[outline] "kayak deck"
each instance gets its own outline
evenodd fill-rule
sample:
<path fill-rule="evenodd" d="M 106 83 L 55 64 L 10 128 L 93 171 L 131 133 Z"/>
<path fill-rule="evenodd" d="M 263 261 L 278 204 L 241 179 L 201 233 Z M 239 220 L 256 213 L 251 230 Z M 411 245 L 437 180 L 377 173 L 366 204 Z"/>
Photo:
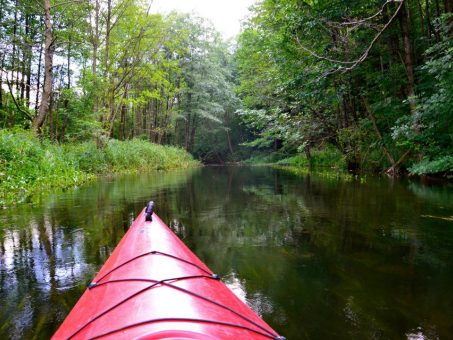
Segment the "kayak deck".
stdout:
<path fill-rule="evenodd" d="M 144 209 L 137 218 L 53 337 L 53 339 L 95 339 L 99 338 L 130 339 L 246 339 L 283 339 L 245 304 L 199 259 L 185 245 L 160 219 L 156 214 L 152 214 L 152 221 L 146 221 Z"/>

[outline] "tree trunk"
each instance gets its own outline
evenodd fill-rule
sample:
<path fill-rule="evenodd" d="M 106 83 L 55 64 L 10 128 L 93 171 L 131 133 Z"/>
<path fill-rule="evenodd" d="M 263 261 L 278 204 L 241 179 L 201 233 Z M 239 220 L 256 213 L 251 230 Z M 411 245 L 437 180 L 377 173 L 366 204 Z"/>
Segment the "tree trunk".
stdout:
<path fill-rule="evenodd" d="M 126 133 L 125 132 L 126 126 L 125 128 L 126 122 L 127 107 L 125 103 L 123 102 L 121 109 L 120 124 L 119 135 L 119 139 L 121 140 L 125 140 Z M 125 94 L 124 96 L 126 99 L 127 95 L 127 85 L 125 89 Z"/>
<path fill-rule="evenodd" d="M 52 89 L 53 75 L 53 55 L 54 51 L 53 38 L 52 24 L 51 9 L 50 0 L 44 0 L 45 20 L 45 52 L 44 56 L 45 62 L 45 77 L 43 89 L 42 94 L 41 103 L 39 107 L 38 115 L 35 119 L 33 123 L 33 130 L 39 134 L 40 134 L 43 125 L 46 117 L 50 109 L 50 102 Z"/>
<path fill-rule="evenodd" d="M 230 153 L 232 156 L 234 152 L 233 150 L 230 133 L 229 124 L 229 116 L 227 111 L 225 111 L 224 116 L 224 122 L 226 134 L 228 147 Z"/>
<path fill-rule="evenodd" d="M 22 58 L 23 56 L 22 64 L 22 68 L 21 73 L 22 71 L 21 80 L 21 92 L 20 97 L 23 101 L 26 97 L 26 95 L 28 80 L 26 77 L 28 73 L 28 65 L 29 55 L 32 53 L 26 49 L 23 49 Z M 25 18 L 25 43 L 29 43 L 31 41 L 30 34 L 30 15 L 26 13 Z"/>
<path fill-rule="evenodd" d="M 400 158 L 399 160 L 394 163 L 394 165 L 389 168 L 386 172 L 387 175 L 391 177 L 395 177 L 397 168 L 403 162 L 409 157 L 411 153 L 411 149 L 410 149 L 404 153 Z"/>
<path fill-rule="evenodd" d="M 69 35 L 67 59 L 67 89 L 69 90 L 71 87 L 71 47 L 72 49 L 71 40 L 71 35 Z"/>
<path fill-rule="evenodd" d="M 422 35 L 426 34 L 425 33 L 425 20 L 423 12 L 422 3 L 421 5 L 421 0 L 417 0 L 417 3 L 420 17 L 421 29 Z"/>
<path fill-rule="evenodd" d="M 46 123 L 48 128 L 48 132 L 50 140 L 55 140 L 55 135 L 54 131 L 56 124 L 54 114 L 55 113 L 51 110 L 50 109 L 46 117 Z M 52 100 L 51 98 L 50 100 Z M 50 108 L 50 105 L 49 106 Z"/>
<path fill-rule="evenodd" d="M 94 20 L 95 24 L 95 32 L 91 37 L 93 50 L 92 51 L 92 73 L 95 77 L 96 76 L 97 70 L 97 56 L 99 41 L 99 17 L 100 7 L 99 0 L 95 0 L 95 16 Z"/>
<path fill-rule="evenodd" d="M 453 0 L 445 0 L 445 13 L 449 14 L 453 13 Z M 453 16 L 451 16 L 448 20 L 448 33 L 450 37 L 453 33 Z"/>
<path fill-rule="evenodd" d="M 191 119 L 190 112 L 186 120 L 185 121 L 185 125 L 184 142 L 184 146 L 186 151 L 189 151 L 189 147 L 190 135 L 189 133 L 190 129 L 190 125 Z"/>
<path fill-rule="evenodd" d="M 430 8 L 429 0 L 425 0 L 426 19 L 427 25 L 427 34 L 429 39 L 431 39 L 431 36 L 433 32 L 431 23 Z"/>
<path fill-rule="evenodd" d="M 2 92 L 3 86 L 3 72 L 4 66 L 5 56 L 6 55 L 2 54 L 2 58 L 0 72 L 0 109 L 2 109 L 3 105 L 3 90 Z"/>
<path fill-rule="evenodd" d="M 111 19 L 111 0 L 107 0 L 107 7 L 106 28 L 105 43 L 103 67 L 103 75 L 107 81 L 107 86 L 102 99 L 102 104 L 106 110 L 105 111 L 110 113 L 108 120 L 110 121 L 113 114 L 114 107 L 115 85 L 113 81 L 110 81 L 110 77 L 108 67 L 109 61 L 110 41 Z M 110 129 L 113 133 L 113 121 Z M 103 121 L 103 117 L 101 114 L 101 121 Z"/>
<path fill-rule="evenodd" d="M 310 149 L 310 148 L 311 147 L 307 146 L 305 147 L 304 148 L 304 152 L 307 159 L 309 163 L 309 166 L 312 167 L 313 165 L 313 160 L 312 155 Z"/>
<path fill-rule="evenodd" d="M 145 130 L 147 131 L 148 139 L 151 142 L 153 142 L 154 138 L 153 134 L 154 130 L 154 121 L 153 117 L 154 111 L 154 106 L 153 101 L 155 100 L 150 100 L 148 104 L 148 108 L 146 112 L 146 121 L 147 125 L 145 125 Z"/>
<path fill-rule="evenodd" d="M 444 7 L 445 5 L 445 13 L 452 13 L 453 11 L 453 0 L 445 0 Z"/>
<path fill-rule="evenodd" d="M 188 152 L 190 149 L 190 129 L 191 121 L 192 119 L 190 109 L 191 111 L 192 99 L 192 95 L 190 92 L 188 95 L 188 104 L 187 106 L 188 110 L 187 117 L 185 121 L 185 148 Z"/>
<path fill-rule="evenodd" d="M 228 145 L 229 151 L 232 156 L 234 153 L 234 151 L 232 145 L 230 133 L 230 130 L 227 126 L 226 131 L 226 133 Z"/>
<path fill-rule="evenodd" d="M 106 27 L 105 46 L 104 67 L 105 76 L 108 78 L 109 76 L 109 69 L 108 71 L 109 65 L 109 61 L 110 41 L 111 21 L 112 4 L 112 0 L 108 0 L 107 3 L 107 12 Z"/>
<path fill-rule="evenodd" d="M 410 111 L 411 114 L 414 119 L 414 123 L 413 130 L 417 135 L 420 131 L 419 123 L 416 117 L 416 110 L 417 110 L 415 98 L 415 85 L 414 68 L 413 49 L 411 40 L 410 36 L 409 21 L 409 10 L 406 3 L 403 3 L 399 16 L 400 23 L 404 49 L 404 64 L 406 71 L 408 81 L 406 88 L 406 95 L 408 99 Z M 420 161 L 422 158 L 422 154 L 418 153 L 415 157 Z M 395 170 L 395 166 L 392 166 L 393 171 Z"/>
<path fill-rule="evenodd" d="M 30 51 L 27 54 L 27 71 L 26 78 L 27 76 L 26 89 L 25 97 L 26 99 L 26 104 L 27 108 L 29 108 L 31 103 L 31 79 L 32 75 L 33 57 L 33 53 L 34 52 Z M 29 34 L 27 34 L 30 43 L 35 41 L 36 33 L 33 23 L 34 16 L 30 15 L 29 17 L 28 15 L 28 26 L 27 24 Z"/>
<path fill-rule="evenodd" d="M 440 9 L 440 5 L 439 0 L 437 0 L 435 1 L 436 7 L 436 15 L 438 19 L 441 15 Z"/>
<path fill-rule="evenodd" d="M 378 138 L 378 139 L 381 143 L 382 148 L 393 170 L 391 174 L 393 177 L 396 173 L 396 170 L 395 161 L 393 157 L 386 146 L 381 133 L 379 129 L 377 124 L 376 119 L 372 111 L 366 98 L 362 98 L 364 105 L 366 111 L 372 122 L 373 126 L 373 127 Z"/>
<path fill-rule="evenodd" d="M 134 129 L 133 136 L 135 137 L 140 136 L 143 132 L 143 110 L 139 109 L 136 109 L 134 113 Z"/>
<path fill-rule="evenodd" d="M 116 117 L 117 113 L 120 109 L 122 107 L 123 101 L 126 98 L 127 94 L 128 84 L 125 84 L 124 90 L 122 95 L 116 107 L 115 107 L 114 103 L 115 104 L 113 96 L 111 98 L 111 111 L 109 117 L 106 121 L 104 126 L 104 130 L 110 138 L 111 137 L 113 136 L 113 132 L 114 124 Z"/>
<path fill-rule="evenodd" d="M 39 58 L 37 74 L 37 84 L 36 88 L 35 105 L 35 112 L 37 115 L 39 107 L 39 105 L 38 107 L 39 101 L 39 95 L 41 84 L 41 77 L 42 61 L 43 47 L 43 43 L 41 40 L 40 47 Z"/>
<path fill-rule="evenodd" d="M 400 23 L 404 49 L 404 64 L 406 71 L 408 81 L 406 88 L 406 94 L 408 98 L 411 114 L 415 116 L 416 110 L 415 97 L 415 90 L 414 92 L 415 84 L 414 70 L 413 53 L 413 49 L 411 40 L 410 36 L 409 23 L 409 14 L 408 9 L 405 3 L 404 3 L 399 14 Z M 416 130 L 418 130 L 418 124 L 416 124 Z"/>
<path fill-rule="evenodd" d="M 17 36 L 17 32 L 18 6 L 18 0 L 16 0 L 15 3 L 14 16 L 13 33 L 13 37 L 12 56 L 11 62 L 12 68 L 11 74 L 12 76 L 12 82 L 14 86 L 14 72 L 16 68 L 16 50 Z M 16 82 L 16 86 L 17 88 L 17 84 Z M 18 75 L 18 70 L 17 73 Z"/>
<path fill-rule="evenodd" d="M 153 134 L 153 142 L 156 143 L 157 143 L 158 137 L 158 124 L 159 106 L 159 101 L 156 99 L 154 102 L 154 108 L 153 125 L 154 129 Z"/>
<path fill-rule="evenodd" d="M 60 141 L 64 141 L 66 131 L 69 121 L 69 99 L 66 97 L 64 101 L 64 109 L 65 114 L 61 128 L 60 134 L 59 135 L 59 139 Z M 70 34 L 68 44 L 67 65 L 67 90 L 70 90 L 71 86 L 71 36 Z"/>
<path fill-rule="evenodd" d="M 27 60 L 26 54 L 24 50 L 22 53 L 22 59 L 21 63 L 22 63 L 21 67 L 21 71 L 20 90 L 20 99 L 23 101 L 25 97 L 25 75 L 26 73 L 25 60 Z"/>
<path fill-rule="evenodd" d="M 393 63 L 398 63 L 400 59 L 399 46 L 400 44 L 398 35 L 392 30 L 388 30 L 389 38 L 387 39 L 386 40 L 388 44 L 391 58 L 390 57 L 389 62 L 390 66 Z M 383 11 L 383 24 L 387 23 L 390 19 L 388 13 L 387 5 Z"/>
<path fill-rule="evenodd" d="M 26 105 L 28 109 L 30 106 L 31 87 L 31 83 L 32 63 L 32 57 L 31 54 L 28 58 L 27 65 L 27 72 L 26 91 L 25 95 L 26 101 Z"/>
<path fill-rule="evenodd" d="M 189 150 L 187 151 L 191 152 L 193 151 L 195 138 L 196 130 L 196 115 L 192 115 L 194 116 L 191 129 L 190 136 Z"/>
<path fill-rule="evenodd" d="M 431 38 L 431 36 L 433 33 L 436 39 L 436 43 L 440 41 L 440 36 L 438 31 L 433 26 L 431 21 L 430 4 L 430 0 L 426 0 L 425 2 L 426 6 L 426 17 L 427 21 L 428 33 L 429 38 Z"/>
<path fill-rule="evenodd" d="M 350 126 L 349 121 L 350 121 L 349 117 L 349 113 L 347 99 L 346 94 L 342 94 L 342 103 L 343 121 L 343 125 L 346 129 L 347 128 Z M 345 86 L 347 86 L 346 84 Z"/>

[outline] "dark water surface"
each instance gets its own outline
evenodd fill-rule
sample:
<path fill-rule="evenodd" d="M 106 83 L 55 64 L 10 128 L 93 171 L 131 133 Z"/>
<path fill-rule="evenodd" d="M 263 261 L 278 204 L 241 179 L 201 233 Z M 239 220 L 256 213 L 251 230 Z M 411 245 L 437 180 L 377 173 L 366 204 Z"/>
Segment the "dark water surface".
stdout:
<path fill-rule="evenodd" d="M 42 202 L 0 211 L 0 339 L 45 339 L 51 336 L 83 292 L 86 285 L 110 254 L 134 218 L 151 197 L 157 202 L 157 213 L 209 267 L 222 276 L 229 286 L 274 328 L 289 339 L 451 339 L 453 335 L 453 192 L 452 186 L 424 185 L 417 182 L 391 182 L 385 179 L 368 179 L 364 181 L 345 181 L 315 176 L 298 177 L 278 170 L 245 168 L 205 168 L 180 172 L 154 173 L 101 180 L 88 186 L 47 197 Z"/>

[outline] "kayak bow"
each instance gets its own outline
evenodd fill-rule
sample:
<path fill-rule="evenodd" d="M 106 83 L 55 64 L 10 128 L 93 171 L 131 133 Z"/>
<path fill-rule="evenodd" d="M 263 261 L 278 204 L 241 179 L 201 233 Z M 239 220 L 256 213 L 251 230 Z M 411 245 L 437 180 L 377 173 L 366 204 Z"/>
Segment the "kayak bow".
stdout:
<path fill-rule="evenodd" d="M 118 245 L 77 303 L 54 335 L 53 339 L 153 339 L 283 339 L 244 303 L 197 257 L 184 244 L 160 219 L 153 211 L 154 203 L 150 202 L 133 223 Z"/>

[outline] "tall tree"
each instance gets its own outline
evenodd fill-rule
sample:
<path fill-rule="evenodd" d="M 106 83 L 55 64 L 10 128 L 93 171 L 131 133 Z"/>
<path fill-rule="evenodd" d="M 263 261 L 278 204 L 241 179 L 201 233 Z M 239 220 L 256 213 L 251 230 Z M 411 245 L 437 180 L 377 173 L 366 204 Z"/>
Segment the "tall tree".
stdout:
<path fill-rule="evenodd" d="M 49 0 L 44 0 L 44 18 L 45 28 L 44 35 L 45 39 L 44 56 L 44 84 L 41 97 L 41 101 L 37 115 L 33 122 L 33 128 L 35 132 L 40 133 L 45 120 L 50 110 L 50 103 L 52 91 L 53 75 L 54 40 L 52 24 L 51 5 Z"/>

